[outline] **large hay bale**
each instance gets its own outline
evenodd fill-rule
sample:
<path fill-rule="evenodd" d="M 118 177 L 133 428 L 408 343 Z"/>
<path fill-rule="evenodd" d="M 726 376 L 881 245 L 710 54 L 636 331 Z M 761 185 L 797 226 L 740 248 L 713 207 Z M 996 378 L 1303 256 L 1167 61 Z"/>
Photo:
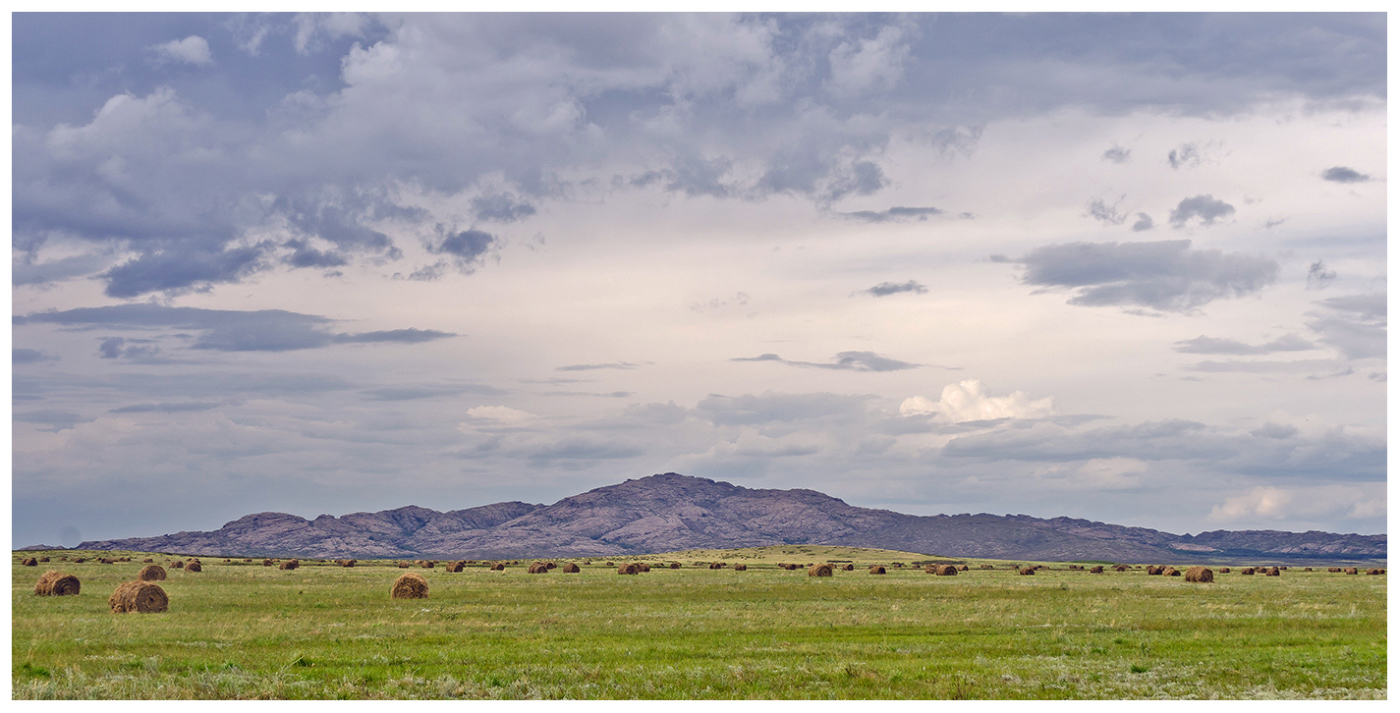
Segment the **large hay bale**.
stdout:
<path fill-rule="evenodd" d="M 1265 574 L 1265 576 L 1269 576 L 1276 577 L 1281 576 L 1280 569 L 1277 567 L 1271 567 Z"/>
<path fill-rule="evenodd" d="M 747 564 L 737 563 L 732 567 L 736 571 L 747 571 Z"/>
<path fill-rule="evenodd" d="M 833 576 L 833 569 L 829 564 L 819 563 L 811 566 L 808 570 L 808 577 L 829 577 Z"/>
<path fill-rule="evenodd" d="M 932 573 L 938 576 L 955 576 L 958 572 L 957 568 L 953 565 L 932 565 Z"/>
<path fill-rule="evenodd" d="M 77 577 L 72 575 L 55 571 L 48 571 L 39 578 L 35 586 L 34 593 L 40 596 L 67 596 L 80 594 L 81 585 Z"/>
<path fill-rule="evenodd" d="M 114 592 L 109 599 L 109 605 L 113 613 L 151 613 L 168 611 L 168 597 L 162 588 L 150 582 L 133 581 L 121 584 Z"/>
<path fill-rule="evenodd" d="M 627 563 L 620 566 L 617 571 L 621 575 L 636 575 L 640 571 L 636 564 Z"/>
<path fill-rule="evenodd" d="M 282 563 L 279 566 L 279 570 L 294 570 L 298 568 L 299 564 L 298 560 L 293 559 Z"/>
<path fill-rule="evenodd" d="M 876 575 L 885 575 L 886 571 L 885 567 L 878 565 L 874 565 L 869 568 L 869 574 Z"/>
<path fill-rule="evenodd" d="M 545 563 L 535 562 L 529 566 L 527 572 L 530 574 L 544 574 L 549 572 L 549 569 Z"/>
<path fill-rule="evenodd" d="M 1018 575 L 1034 575 L 1037 570 L 1033 567 L 1026 566 L 1028 567 L 1023 567 L 1018 570 Z"/>
<path fill-rule="evenodd" d="M 391 599 L 423 599 L 428 598 L 428 583 L 420 574 L 408 572 L 399 576 L 395 581 L 391 589 Z"/>
<path fill-rule="evenodd" d="M 1348 575 L 1354 575 L 1358 574 L 1358 569 L 1355 567 L 1348 567 L 1343 570 L 1344 573 Z"/>
<path fill-rule="evenodd" d="M 1255 575 L 1255 569 L 1250 567 L 1242 568 L 1239 574 L 1244 575 Z"/>
<path fill-rule="evenodd" d="M 36 558 L 26 558 L 21 561 L 22 566 L 33 567 L 37 567 L 38 562 Z"/>
<path fill-rule="evenodd" d="M 138 574 L 138 581 L 161 581 L 167 579 L 167 573 L 160 565 L 151 564 L 142 568 Z"/>
<path fill-rule="evenodd" d="M 1194 566 L 1187 569 L 1184 576 L 1184 580 L 1188 582 L 1201 583 L 1213 583 L 1214 579 L 1213 575 L 1213 571 L 1203 566 Z"/>
<path fill-rule="evenodd" d="M 1096 565 L 1089 569 L 1089 573 L 1100 574 L 1104 572 L 1104 567 L 1100 565 Z"/>
<path fill-rule="evenodd" d="M 1372 568 L 1367 570 L 1366 575 L 1381 575 L 1385 574 L 1385 570 L 1377 568 Z"/>
<path fill-rule="evenodd" d="M 457 562 L 448 563 L 445 567 L 446 571 L 450 573 L 459 573 L 463 571 L 465 564 L 459 561 Z"/>
<path fill-rule="evenodd" d="M 580 573 L 581 570 L 578 564 L 572 563 L 566 563 L 562 569 L 563 573 Z"/>
<path fill-rule="evenodd" d="M 969 567 L 968 566 L 964 564 L 965 565 L 959 565 L 955 568 L 961 572 L 968 571 Z"/>
<path fill-rule="evenodd" d="M 1173 567 L 1167 566 L 1162 573 L 1165 576 L 1181 576 L 1181 572 Z"/>
<path fill-rule="evenodd" d="M 185 568 L 185 572 L 202 572 L 202 567 L 201 563 L 197 562 L 190 562 Z"/>
<path fill-rule="evenodd" d="M 1306 567 L 1301 571 L 1306 572 L 1311 572 L 1315 570 L 1311 567 Z"/>

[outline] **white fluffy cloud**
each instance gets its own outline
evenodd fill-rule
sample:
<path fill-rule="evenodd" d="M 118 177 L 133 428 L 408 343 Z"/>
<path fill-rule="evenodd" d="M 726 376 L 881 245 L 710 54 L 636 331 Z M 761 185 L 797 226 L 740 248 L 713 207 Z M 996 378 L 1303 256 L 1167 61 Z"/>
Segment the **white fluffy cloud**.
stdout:
<path fill-rule="evenodd" d="M 180 40 L 176 40 L 156 45 L 152 47 L 162 61 L 187 63 L 197 65 L 206 65 L 213 64 L 213 60 L 207 40 L 197 35 L 192 35 Z"/>
<path fill-rule="evenodd" d="M 972 379 L 945 386 L 938 402 L 934 402 L 926 397 L 916 396 L 905 399 L 900 406 L 900 415 L 939 415 L 955 423 L 1013 418 L 1019 419 L 1044 417 L 1054 413 L 1053 398 L 1049 397 L 1033 401 L 1024 391 L 1015 391 L 1008 395 L 999 397 L 989 395 L 985 386 L 980 380 Z"/>
<path fill-rule="evenodd" d="M 1348 519 L 1358 519 L 1384 517 L 1387 509 L 1385 483 L 1369 483 L 1368 484 L 1286 488 L 1271 486 L 1256 486 L 1247 493 L 1229 498 L 1212 509 L 1209 519 L 1234 523 L 1256 521 L 1280 521 L 1337 517 Z"/>

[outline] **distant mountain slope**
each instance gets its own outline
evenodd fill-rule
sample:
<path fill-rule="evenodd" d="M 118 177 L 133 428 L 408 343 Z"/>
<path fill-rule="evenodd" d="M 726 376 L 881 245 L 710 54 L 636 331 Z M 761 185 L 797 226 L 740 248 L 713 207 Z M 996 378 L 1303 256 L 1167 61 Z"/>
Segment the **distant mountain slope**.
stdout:
<path fill-rule="evenodd" d="M 479 559 L 548 556 L 615 556 L 692 549 L 717 549 L 783 544 L 830 544 L 903 550 L 951 556 L 1039 560 L 1181 561 L 1227 557 L 1265 557 L 1275 560 L 1310 558 L 1385 558 L 1387 536 L 1314 532 L 1218 531 L 1191 536 L 1068 518 L 1043 519 L 1019 515 L 916 516 L 854 506 L 814 490 L 749 489 L 724 482 L 667 473 L 591 490 L 547 506 L 510 502 L 444 513 L 413 506 L 374 513 L 354 513 L 337 518 L 325 514 L 312 520 L 281 513 L 259 513 L 236 520 L 213 532 L 183 532 L 165 536 L 81 543 L 81 549 L 120 549 L 208 554 L 322 557 L 454 557 Z"/>

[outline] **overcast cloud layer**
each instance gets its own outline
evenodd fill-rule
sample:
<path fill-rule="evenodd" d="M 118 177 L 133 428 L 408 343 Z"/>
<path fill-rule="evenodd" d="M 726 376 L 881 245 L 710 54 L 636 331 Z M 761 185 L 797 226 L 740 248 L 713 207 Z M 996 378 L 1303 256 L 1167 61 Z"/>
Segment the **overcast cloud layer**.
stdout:
<path fill-rule="evenodd" d="M 632 477 L 673 470 L 753 487 L 818 489 L 859 505 L 920 514 L 978 512 L 1067 515 L 1178 532 L 1255 528 L 1375 533 L 1386 531 L 1386 35 L 1384 14 L 902 15 L 387 15 L 15 14 L 13 22 L 13 536 L 18 546 L 207 529 L 253 511 L 339 514 L 414 504 L 446 511 L 504 500 L 544 502 Z"/>

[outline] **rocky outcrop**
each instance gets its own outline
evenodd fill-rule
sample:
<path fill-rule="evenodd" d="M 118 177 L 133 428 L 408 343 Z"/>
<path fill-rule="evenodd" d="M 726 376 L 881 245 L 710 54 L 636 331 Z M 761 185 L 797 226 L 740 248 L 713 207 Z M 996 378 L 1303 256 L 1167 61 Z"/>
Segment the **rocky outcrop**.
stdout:
<path fill-rule="evenodd" d="M 234 521 L 215 531 L 82 543 L 81 549 L 121 549 L 233 556 L 511 558 L 554 556 L 606 556 L 710 548 L 730 548 L 785 544 L 831 544 L 893 549 L 949 556 L 1039 560 L 1167 561 L 1180 562 L 1255 557 L 1292 561 L 1313 558 L 1385 558 L 1386 536 L 1313 532 L 1219 531 L 1190 536 L 1070 518 L 1043 519 L 1020 515 L 977 514 L 920 516 L 856 507 L 814 490 L 749 489 L 724 482 L 667 473 L 595 489 L 546 506 L 512 501 L 446 513 L 413 506 L 393 510 L 306 519 L 283 513 L 258 513 Z"/>

